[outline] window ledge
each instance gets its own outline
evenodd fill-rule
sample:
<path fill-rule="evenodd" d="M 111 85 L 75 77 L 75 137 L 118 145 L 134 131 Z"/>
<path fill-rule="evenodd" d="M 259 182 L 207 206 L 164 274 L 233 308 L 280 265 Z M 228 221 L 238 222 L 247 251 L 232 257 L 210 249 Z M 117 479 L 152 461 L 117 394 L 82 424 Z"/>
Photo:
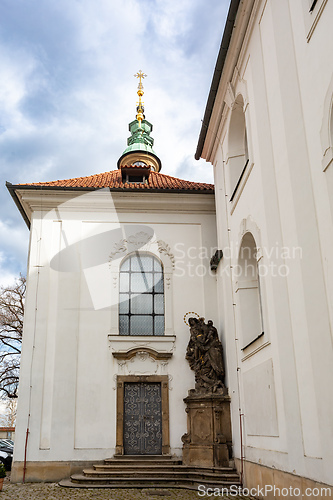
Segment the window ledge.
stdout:
<path fill-rule="evenodd" d="M 232 200 L 230 199 L 231 206 L 230 213 L 232 215 L 240 198 L 246 183 L 248 179 L 253 168 L 254 164 L 253 162 L 246 164 L 241 176 L 241 177 L 237 185 L 237 189 L 235 189 L 233 194 L 232 196 Z"/>
<path fill-rule="evenodd" d="M 108 334 L 108 340 L 109 340 L 112 353 L 124 354 L 135 349 L 141 348 L 144 349 L 152 349 L 158 353 L 172 353 L 175 348 L 176 335 L 153 336 L 149 335 L 145 336 L 131 336 Z"/>
<path fill-rule="evenodd" d="M 325 153 L 322 160 L 322 166 L 324 173 L 326 170 L 331 164 L 333 160 L 333 148 L 331 147 L 329 147 L 325 152 Z"/>
<path fill-rule="evenodd" d="M 304 2 L 304 7 L 305 23 L 307 31 L 308 31 L 307 36 L 307 42 L 309 42 L 314 32 L 323 11 L 326 5 L 327 1 L 328 0 L 318 0 L 315 5 L 313 9 L 309 11 L 308 6 L 306 6 L 306 2 Z"/>
<path fill-rule="evenodd" d="M 247 360 L 265 348 L 271 345 L 270 339 L 265 342 L 262 336 L 263 341 L 260 345 L 254 344 L 253 345 L 253 349 L 249 351 L 246 355 L 245 352 L 243 357 L 241 357 L 241 361 L 243 362 Z M 260 342 L 259 340 L 258 343 Z"/>
<path fill-rule="evenodd" d="M 255 338 L 246 345 L 240 350 L 244 351 L 245 350 L 252 345 L 259 339 L 264 336 L 264 332 L 263 332 L 261 333 Z"/>

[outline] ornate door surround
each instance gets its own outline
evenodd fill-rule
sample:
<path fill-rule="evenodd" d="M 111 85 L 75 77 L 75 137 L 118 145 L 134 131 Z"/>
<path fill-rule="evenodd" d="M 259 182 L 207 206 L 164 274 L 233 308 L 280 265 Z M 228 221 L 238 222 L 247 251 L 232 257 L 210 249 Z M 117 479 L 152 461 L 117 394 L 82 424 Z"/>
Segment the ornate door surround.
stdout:
<path fill-rule="evenodd" d="M 131 375 L 127 376 L 117 375 L 117 413 L 116 436 L 116 455 L 124 455 L 124 391 L 125 383 L 161 383 L 161 399 L 162 421 L 162 455 L 169 454 L 170 450 L 169 427 L 169 408 L 168 385 L 168 375 L 163 375 L 159 376 L 155 375 L 144 376 L 140 375 Z"/>

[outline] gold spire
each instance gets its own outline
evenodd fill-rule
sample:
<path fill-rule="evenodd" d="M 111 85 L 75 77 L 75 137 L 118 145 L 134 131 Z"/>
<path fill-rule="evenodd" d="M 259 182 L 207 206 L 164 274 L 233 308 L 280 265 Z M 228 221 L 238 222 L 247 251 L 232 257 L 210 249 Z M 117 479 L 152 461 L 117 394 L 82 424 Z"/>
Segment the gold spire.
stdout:
<path fill-rule="evenodd" d="M 137 93 L 139 97 L 139 102 L 138 102 L 136 119 L 137 119 L 139 123 L 139 127 L 141 128 L 141 123 L 144 118 L 144 111 L 143 104 L 144 104 L 141 100 L 142 97 L 144 93 L 143 88 L 142 79 L 144 79 L 148 75 L 144 74 L 140 69 L 138 73 L 134 75 L 134 77 L 139 78 L 138 89 Z"/>

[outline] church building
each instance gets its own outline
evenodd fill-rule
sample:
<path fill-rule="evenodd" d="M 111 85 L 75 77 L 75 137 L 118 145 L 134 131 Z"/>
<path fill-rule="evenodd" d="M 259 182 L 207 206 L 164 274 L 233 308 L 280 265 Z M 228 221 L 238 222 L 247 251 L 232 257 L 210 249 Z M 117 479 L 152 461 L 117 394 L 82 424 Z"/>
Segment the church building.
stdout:
<path fill-rule="evenodd" d="M 231 0 L 196 152 L 196 158 L 205 158 L 214 167 L 218 247 L 223 255 L 217 270 L 217 288 L 219 320 L 216 325 L 224 338 L 231 408 L 234 455 L 245 486 L 252 488 L 267 488 L 265 498 L 325 498 L 333 495 L 333 342 L 333 59 L 333 2 L 324 0 Z"/>
<path fill-rule="evenodd" d="M 119 158 L 116 170 L 80 178 L 7 186 L 31 232 L 30 240 L 25 320 L 22 351 L 14 461 L 11 480 L 15 482 L 60 480 L 113 456 L 153 456 L 182 457 L 182 436 L 187 430 L 187 417 L 183 400 L 194 385 L 194 374 L 185 358 L 189 335 L 188 316 L 217 320 L 215 275 L 210 269 L 210 259 L 216 248 L 215 202 L 213 185 L 183 180 L 161 173 L 162 162 L 153 149 L 152 124 L 145 119 L 142 101 L 144 75 L 139 71 L 139 104 L 136 117 L 129 125 L 128 146 Z"/>
<path fill-rule="evenodd" d="M 144 117 L 142 75 L 139 71 L 137 116 L 129 125 L 130 137 L 114 171 L 79 178 L 7 186 L 30 231 L 26 305 L 12 481 L 76 480 L 84 468 L 100 464 L 100 480 L 105 472 L 105 459 L 109 464 L 131 457 L 163 457 L 188 467 L 187 480 L 197 485 L 199 467 L 210 468 L 210 486 L 218 485 L 217 468 L 224 466 L 230 482 L 256 489 L 258 498 L 324 498 L 332 495 L 333 447 L 333 79 L 333 3 L 326 0 L 231 0 L 195 156 L 213 165 L 215 185 L 192 182 L 161 174 L 162 162 L 153 149 L 152 126 Z"/>

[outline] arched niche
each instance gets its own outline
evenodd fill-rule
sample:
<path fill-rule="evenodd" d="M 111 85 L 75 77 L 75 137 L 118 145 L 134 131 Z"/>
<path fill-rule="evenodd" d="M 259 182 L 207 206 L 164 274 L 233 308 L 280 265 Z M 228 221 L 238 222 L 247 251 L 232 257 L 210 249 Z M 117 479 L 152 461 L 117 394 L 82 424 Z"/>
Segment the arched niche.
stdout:
<path fill-rule="evenodd" d="M 237 273 L 238 280 L 236 288 L 238 311 L 241 329 L 242 347 L 243 350 L 250 346 L 254 341 L 263 336 L 264 332 L 263 328 L 262 307 L 260 285 L 258 266 L 258 254 L 257 245 L 252 232 L 246 232 L 243 236 L 241 241 L 238 258 Z"/>
<path fill-rule="evenodd" d="M 242 176 L 249 161 L 248 144 L 244 106 L 244 100 L 241 94 L 239 94 L 236 99 L 232 107 L 228 133 L 228 145 L 227 168 L 230 196 L 230 200 L 232 201 Z"/>

